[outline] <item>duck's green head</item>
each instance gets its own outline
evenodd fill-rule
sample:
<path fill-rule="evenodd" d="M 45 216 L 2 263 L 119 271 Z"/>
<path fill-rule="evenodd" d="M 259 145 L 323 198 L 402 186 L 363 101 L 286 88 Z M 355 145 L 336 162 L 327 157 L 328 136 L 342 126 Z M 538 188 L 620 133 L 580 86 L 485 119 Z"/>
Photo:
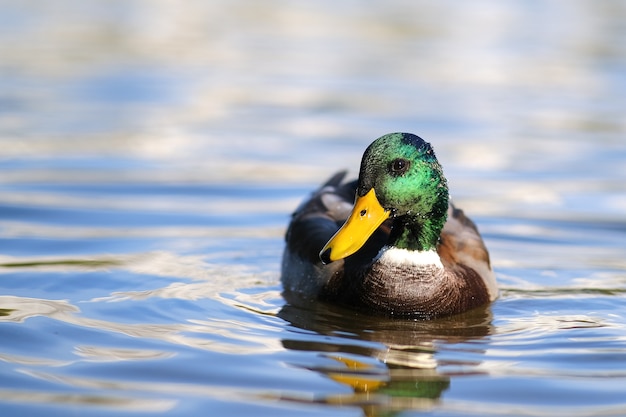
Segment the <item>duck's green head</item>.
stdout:
<path fill-rule="evenodd" d="M 366 150 L 362 159 L 354 209 L 346 222 L 321 251 L 320 256 L 325 263 L 346 257 L 359 250 L 376 229 L 388 218 L 393 218 L 389 245 L 405 249 L 422 251 L 436 248 L 445 221 L 448 207 L 448 192 L 447 183 L 433 150 L 429 143 L 415 135 L 407 133 L 393 133 L 378 138 Z"/>

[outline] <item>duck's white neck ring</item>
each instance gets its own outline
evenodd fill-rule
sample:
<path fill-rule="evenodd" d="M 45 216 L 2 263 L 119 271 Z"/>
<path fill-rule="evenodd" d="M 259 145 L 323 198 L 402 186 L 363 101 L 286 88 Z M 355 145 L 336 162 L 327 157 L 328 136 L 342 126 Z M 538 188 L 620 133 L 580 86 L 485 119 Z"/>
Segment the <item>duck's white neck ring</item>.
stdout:
<path fill-rule="evenodd" d="M 386 246 L 381 249 L 378 255 L 378 261 L 385 264 L 406 265 L 434 266 L 438 268 L 443 268 L 440 257 L 436 250 L 419 251 L 415 251 Z"/>

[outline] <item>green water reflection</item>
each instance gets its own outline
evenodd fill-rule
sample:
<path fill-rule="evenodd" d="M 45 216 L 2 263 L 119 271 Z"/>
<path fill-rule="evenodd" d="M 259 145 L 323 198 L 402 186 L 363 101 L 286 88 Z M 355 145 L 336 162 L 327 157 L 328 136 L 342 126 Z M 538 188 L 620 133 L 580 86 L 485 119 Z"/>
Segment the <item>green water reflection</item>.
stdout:
<path fill-rule="evenodd" d="M 333 405 L 348 405 L 362 407 L 366 415 L 394 415 L 404 410 L 432 408 L 451 383 L 450 375 L 439 373 L 437 369 L 437 345 L 481 341 L 493 333 L 492 316 L 489 307 L 483 307 L 455 317 L 428 321 L 406 321 L 367 316 L 334 306 L 297 300 L 297 307 L 291 304 L 285 305 L 277 315 L 301 330 L 312 331 L 319 335 L 333 338 L 332 342 L 324 343 L 322 337 L 316 337 L 314 341 L 284 338 L 281 342 L 286 349 L 316 352 L 337 362 L 337 367 L 309 368 L 354 389 L 352 395 L 317 397 L 313 401 Z"/>

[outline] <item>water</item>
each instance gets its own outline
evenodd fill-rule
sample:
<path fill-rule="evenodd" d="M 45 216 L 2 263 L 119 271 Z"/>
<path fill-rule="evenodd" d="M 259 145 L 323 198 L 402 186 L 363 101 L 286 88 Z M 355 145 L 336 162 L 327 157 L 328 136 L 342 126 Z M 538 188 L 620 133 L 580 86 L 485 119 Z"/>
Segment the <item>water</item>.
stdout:
<path fill-rule="evenodd" d="M 338 2 L 226 1 L 173 3 L 134 1 L 120 2 L 6 2 L 0 5 L 0 220 L 0 404 L 1 415 L 141 415 L 370 416 L 399 415 L 620 416 L 626 414 L 626 121 L 626 5 L 621 1 L 520 2 Z M 412 131 L 432 142 L 449 180 L 455 202 L 476 221 L 485 238 L 501 287 L 501 296 L 492 306 L 457 317 L 425 322 L 382 320 L 321 304 L 293 307 L 280 296 L 279 265 L 288 215 L 313 188 L 338 169 L 357 169 L 362 151 L 374 138 L 391 131 Z"/>

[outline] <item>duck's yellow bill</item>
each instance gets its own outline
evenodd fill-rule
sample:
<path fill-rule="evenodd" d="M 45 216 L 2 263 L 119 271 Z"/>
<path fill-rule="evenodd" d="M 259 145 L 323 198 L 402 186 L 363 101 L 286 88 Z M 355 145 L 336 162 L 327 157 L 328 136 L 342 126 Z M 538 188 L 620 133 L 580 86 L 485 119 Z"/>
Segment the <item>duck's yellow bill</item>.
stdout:
<path fill-rule="evenodd" d="M 368 193 L 363 196 L 356 199 L 353 209 L 349 217 L 344 224 L 329 241 L 320 252 L 320 259 L 326 264 L 346 257 L 354 253 L 360 249 L 379 226 L 389 217 L 390 213 L 381 206 L 376 196 L 373 187 Z"/>

